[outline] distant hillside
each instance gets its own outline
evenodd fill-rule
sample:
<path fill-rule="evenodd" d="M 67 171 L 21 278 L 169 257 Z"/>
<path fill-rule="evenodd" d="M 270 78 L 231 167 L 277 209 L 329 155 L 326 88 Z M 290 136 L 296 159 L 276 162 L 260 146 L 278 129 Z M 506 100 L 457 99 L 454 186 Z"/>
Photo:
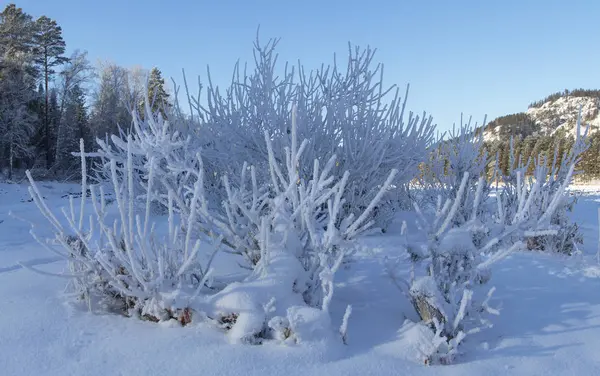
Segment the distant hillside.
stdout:
<path fill-rule="evenodd" d="M 576 130 L 576 123 L 579 109 L 582 109 L 583 126 L 590 126 L 590 134 L 596 132 L 600 127 L 600 90 L 591 90 L 577 89 L 577 90 L 554 93 L 539 101 L 531 103 L 527 111 L 503 116 L 495 119 L 486 125 L 484 132 L 484 137 L 486 141 L 500 140 L 511 136 L 519 136 L 523 138 L 530 136 L 548 136 L 558 132 L 574 135 Z"/>
<path fill-rule="evenodd" d="M 576 125 L 579 111 L 581 107 L 582 119 L 582 133 L 589 127 L 589 148 L 584 154 L 579 167 L 584 171 L 584 178 L 591 179 L 600 178 L 600 118 L 600 90 L 589 90 L 577 89 L 577 90 L 554 93 L 539 101 L 531 103 L 526 111 L 499 117 L 488 123 L 484 128 L 484 138 L 488 152 L 499 155 L 501 168 L 506 171 L 508 167 L 508 152 L 511 138 L 513 138 L 515 151 L 524 160 L 544 153 L 550 160 L 557 148 L 560 156 L 571 147 L 576 131 Z"/>

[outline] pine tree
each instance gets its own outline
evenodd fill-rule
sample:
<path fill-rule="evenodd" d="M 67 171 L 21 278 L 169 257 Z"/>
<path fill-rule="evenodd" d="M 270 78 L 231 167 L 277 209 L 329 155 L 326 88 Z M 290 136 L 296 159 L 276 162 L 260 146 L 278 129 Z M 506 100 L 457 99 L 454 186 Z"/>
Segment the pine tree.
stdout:
<path fill-rule="evenodd" d="M 523 152 L 522 147 L 523 149 L 523 144 L 522 139 L 520 135 L 518 135 L 513 137 L 513 144 L 512 146 L 514 150 L 515 159 L 513 162 L 513 166 L 509 166 L 512 168 L 517 164 L 519 163 L 519 159 L 523 159 Z"/>
<path fill-rule="evenodd" d="M 128 107 L 128 102 L 130 95 L 128 85 L 128 70 L 113 64 L 107 63 L 101 66 L 99 74 L 100 78 L 99 82 L 92 96 L 92 109 L 90 121 L 94 137 L 104 138 L 108 134 L 118 134 L 120 126 L 123 130 L 128 130 L 131 124 L 131 113 Z"/>
<path fill-rule="evenodd" d="M 510 170 L 509 165 L 510 167 L 510 140 L 506 141 L 502 141 L 499 150 L 499 167 L 503 174 L 508 174 L 509 170 Z"/>
<path fill-rule="evenodd" d="M 595 132 L 588 138 L 589 148 L 583 153 L 579 167 L 584 171 L 584 178 L 589 179 L 600 178 L 600 132 Z"/>
<path fill-rule="evenodd" d="M 169 99 L 169 95 L 166 91 L 165 86 L 165 82 L 161 72 L 158 68 L 154 67 L 149 74 L 147 93 L 153 113 L 160 112 L 164 117 L 171 106 Z M 144 106 L 144 97 L 139 100 L 141 101 L 138 113 L 143 118 L 145 114 L 143 110 Z"/>
<path fill-rule="evenodd" d="M 43 127 L 43 122 L 45 111 L 45 95 L 44 84 L 40 82 L 37 90 L 35 93 L 32 108 L 32 110 L 35 114 L 37 119 L 34 125 L 34 134 L 32 140 L 32 146 L 37 150 L 43 149 L 42 145 L 44 140 Z"/>
<path fill-rule="evenodd" d="M 549 150 L 550 154 L 549 158 L 552 159 L 554 158 L 554 153 L 556 153 L 556 165 L 560 166 L 563 158 L 563 153 L 565 152 L 566 134 L 562 133 L 558 133 L 553 135 L 552 140 L 551 149 Z"/>
<path fill-rule="evenodd" d="M 0 82 L 0 131 L 2 135 L 0 139 L 0 166 L 8 167 L 8 178 L 12 178 L 14 169 L 18 167 L 27 158 L 31 158 L 32 152 L 30 146 L 36 117 L 31 107 L 35 97 L 35 93 L 33 89 L 35 82 L 17 62 L 11 61 L 4 64 L 3 76 Z"/>
<path fill-rule="evenodd" d="M 74 110 L 76 123 L 76 139 L 78 140 L 83 139 L 86 145 L 90 144 L 92 140 L 90 139 L 88 123 L 89 121 L 88 111 L 86 103 L 86 97 L 84 92 L 77 84 L 73 89 L 71 93 L 71 104 Z M 77 146 L 74 150 L 78 150 Z M 89 147 L 85 149 L 90 150 Z"/>
<path fill-rule="evenodd" d="M 527 173 L 528 174 L 532 174 L 533 172 L 535 163 L 532 163 L 536 160 L 542 155 L 544 154 L 543 143 L 543 137 L 535 137 L 535 141 L 531 154 L 532 162 L 529 166 Z"/>
<path fill-rule="evenodd" d="M 44 118 L 45 120 L 47 115 L 48 127 L 47 126 L 48 131 L 47 136 L 44 140 L 49 140 L 49 145 L 46 145 L 50 153 L 52 162 L 54 162 L 54 157 L 56 153 L 56 143 L 60 121 L 60 112 L 58 96 L 58 92 L 56 88 L 50 88 L 50 92 L 48 96 L 48 105 L 44 112 Z"/>
<path fill-rule="evenodd" d="M 34 38 L 34 50 L 36 57 L 36 63 L 40 66 L 45 86 L 45 109 L 43 126 L 44 142 L 44 147 L 46 155 L 46 167 L 50 168 L 52 161 L 52 143 L 50 111 L 49 100 L 49 81 L 56 72 L 54 68 L 68 61 L 63 55 L 65 51 L 65 43 L 62 36 L 62 29 L 55 21 L 45 16 L 42 16 L 36 20 L 36 32 Z"/>
<path fill-rule="evenodd" d="M 35 96 L 35 84 L 36 74 L 31 53 L 34 28 L 31 16 L 23 12 L 21 8 L 17 8 L 14 4 L 10 4 L 0 14 L 0 135 L 0 167 L 7 167 L 9 178 L 13 176 L 13 171 L 29 159 L 32 155 L 30 147 L 34 124 L 36 119 L 34 102 Z"/>
<path fill-rule="evenodd" d="M 528 136 L 523 140 L 523 144 L 522 155 L 523 155 L 522 160 L 525 164 L 529 161 L 532 156 L 532 153 L 536 140 L 535 136 Z"/>
<path fill-rule="evenodd" d="M 24 66 L 30 65 L 30 58 L 32 50 L 34 32 L 35 30 L 33 21 L 31 16 L 23 12 L 22 8 L 17 8 L 15 4 L 9 4 L 0 15 L 0 69 L 12 59 L 17 58 L 21 59 L 20 63 Z M 30 70 L 26 73 L 32 73 Z"/>
<path fill-rule="evenodd" d="M 91 145 L 91 140 L 89 132 L 89 120 L 86 102 L 85 93 L 78 85 L 74 85 L 65 101 L 65 105 L 64 116 L 62 120 L 62 126 L 58 135 L 57 163 L 62 170 L 70 170 L 73 166 L 77 166 L 77 162 L 78 158 L 70 154 L 79 150 L 79 140 L 83 139 L 87 150 Z"/>
<path fill-rule="evenodd" d="M 60 74 L 60 80 L 58 85 L 59 97 L 59 102 L 58 127 L 56 131 L 55 160 L 58 160 L 62 157 L 58 154 L 62 152 L 60 144 L 61 140 L 61 135 L 65 133 L 64 126 L 64 119 L 67 103 L 73 94 L 72 91 L 76 86 L 78 91 L 85 95 L 86 91 L 82 89 L 92 80 L 95 75 L 94 70 L 87 57 L 87 52 L 83 52 L 76 50 L 71 56 L 68 62 L 64 66 Z"/>

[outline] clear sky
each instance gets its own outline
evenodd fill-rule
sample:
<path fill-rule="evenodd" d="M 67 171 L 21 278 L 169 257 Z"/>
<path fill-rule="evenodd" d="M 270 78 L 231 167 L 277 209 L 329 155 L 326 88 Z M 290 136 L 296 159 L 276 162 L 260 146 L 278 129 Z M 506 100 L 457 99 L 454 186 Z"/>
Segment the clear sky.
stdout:
<path fill-rule="evenodd" d="M 124 66 L 140 65 L 149 68 L 157 65 L 167 78 L 174 77 L 180 82 L 181 69 L 185 68 L 188 77 L 206 79 L 206 66 L 210 65 L 216 83 L 227 84 L 235 61 L 252 61 L 252 44 L 259 24 L 262 38 L 280 37 L 280 60 L 294 62 L 300 59 L 308 69 L 332 62 L 333 53 L 345 53 L 348 41 L 361 46 L 369 45 L 378 49 L 375 60 L 385 64 L 385 80 L 388 84 L 411 85 L 408 107 L 417 112 L 428 111 L 443 130 L 459 120 L 461 111 L 481 122 L 486 113 L 489 121 L 496 116 L 525 110 L 528 104 L 556 91 L 583 87 L 600 89 L 600 1 L 596 0 L 412 0 L 300 0 L 296 1 L 246 0 L 19 0 L 16 4 L 35 17 L 45 14 L 62 25 L 69 52 L 76 48 L 87 50 L 92 60 L 108 59 Z"/>

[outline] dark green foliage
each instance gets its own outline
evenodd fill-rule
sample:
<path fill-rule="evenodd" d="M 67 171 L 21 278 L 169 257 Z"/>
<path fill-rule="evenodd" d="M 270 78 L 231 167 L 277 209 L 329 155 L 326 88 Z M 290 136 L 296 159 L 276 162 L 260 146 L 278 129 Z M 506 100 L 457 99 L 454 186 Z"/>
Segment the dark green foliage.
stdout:
<path fill-rule="evenodd" d="M 35 21 L 35 33 L 33 36 L 33 52 L 35 55 L 35 61 L 41 68 L 45 79 L 50 78 L 56 73 L 55 68 L 67 62 L 68 58 L 64 57 L 66 45 L 62 37 L 62 29 L 55 21 L 45 16 L 42 16 Z"/>
<path fill-rule="evenodd" d="M 533 102 L 529 105 L 529 108 L 539 108 L 545 103 L 550 101 L 554 101 L 562 97 L 589 97 L 600 98 L 600 90 L 580 89 L 576 89 L 570 91 L 566 89 L 562 92 L 557 92 L 550 95 L 541 100 Z"/>
<path fill-rule="evenodd" d="M 533 161 L 541 157 L 545 157 L 550 168 L 555 152 L 557 152 L 557 163 L 560 164 L 565 153 L 569 151 L 573 144 L 574 140 L 573 136 L 568 136 L 561 132 L 557 132 L 553 135 L 544 136 L 534 135 L 521 139 L 518 135 L 514 136 L 513 141 L 516 156 L 521 158 L 524 163 L 531 159 L 531 162 L 528 169 L 528 174 L 533 173 Z M 587 180 L 596 179 L 600 178 L 600 132 L 592 134 L 588 139 L 590 146 L 582 155 L 581 161 L 578 166 L 582 173 L 582 179 Z M 501 139 L 496 141 L 486 142 L 485 145 L 489 153 L 498 154 L 500 170 L 504 173 L 508 173 L 509 163 L 510 139 Z"/>
<path fill-rule="evenodd" d="M 598 179 L 600 178 L 600 131 L 592 134 L 589 138 L 589 147 L 583 154 L 580 166 L 585 172 L 582 178 L 585 180 Z"/>
<path fill-rule="evenodd" d="M 161 72 L 158 68 L 154 67 L 151 71 L 149 75 L 147 87 L 147 94 L 153 113 L 160 112 L 164 117 L 171 106 L 169 99 L 169 95 L 166 91 L 165 86 L 165 82 Z M 141 118 L 145 117 L 144 108 L 144 102 L 145 98 L 141 98 L 140 101 L 141 102 L 138 110 Z"/>
<path fill-rule="evenodd" d="M 9 62 L 19 56 L 23 57 L 21 64 L 27 68 L 27 74 L 35 73 L 33 69 L 33 62 L 30 57 L 33 51 L 33 38 L 35 31 L 35 25 L 31 16 L 23 12 L 22 8 L 17 8 L 15 4 L 9 4 L 0 14 L 0 70 L 6 67 Z"/>
<path fill-rule="evenodd" d="M 498 135 L 502 138 L 506 137 L 510 138 L 510 136 L 519 135 L 524 138 L 540 130 L 539 127 L 529 115 L 525 113 L 517 113 L 500 117 L 487 124 L 486 131 L 496 130 L 499 126 L 500 132 Z"/>
<path fill-rule="evenodd" d="M 58 168 L 64 171 L 79 173 L 79 168 L 78 157 L 72 155 L 73 152 L 78 152 L 80 139 L 83 139 L 86 150 L 90 150 L 92 145 L 89 129 L 89 118 L 86 103 L 85 94 L 79 86 L 75 85 L 69 92 L 66 100 L 64 115 L 62 121 L 62 126 L 58 134 L 58 144 L 57 162 Z"/>
<path fill-rule="evenodd" d="M 550 165 L 556 151 L 557 154 L 557 163 L 561 162 L 565 152 L 569 151 L 574 141 L 573 136 L 567 134 L 564 129 L 558 129 L 550 135 L 540 132 L 541 128 L 529 114 L 522 112 L 500 117 L 492 121 L 485 126 L 485 132 L 492 132 L 497 136 L 494 141 L 486 141 L 485 146 L 489 153 L 500 156 L 498 160 L 502 172 L 507 173 L 509 166 L 509 160 L 510 140 L 513 139 L 516 155 L 526 162 L 532 160 L 528 170 L 529 175 L 533 172 L 533 160 L 544 156 Z M 591 134 L 587 139 L 591 146 L 583 154 L 578 167 L 582 170 L 581 179 L 588 180 L 600 178 L 600 132 Z M 541 100 L 530 104 L 530 108 L 537 108 L 545 103 L 565 96 L 578 97 L 591 97 L 600 99 L 600 90 L 575 89 L 571 91 L 567 90 L 552 94 Z M 561 119 L 556 119 L 558 125 Z M 591 114 L 592 118 L 598 114 Z"/>

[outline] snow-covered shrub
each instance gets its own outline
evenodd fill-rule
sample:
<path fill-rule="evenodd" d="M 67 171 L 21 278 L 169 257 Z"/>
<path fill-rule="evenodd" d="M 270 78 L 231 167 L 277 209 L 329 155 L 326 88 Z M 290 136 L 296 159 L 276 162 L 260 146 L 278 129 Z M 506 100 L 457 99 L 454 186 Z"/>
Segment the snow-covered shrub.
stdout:
<path fill-rule="evenodd" d="M 504 185 L 497 190 L 497 195 L 504 210 L 499 218 L 499 222 L 510 223 L 516 220 L 516 213 L 520 210 L 519 189 L 524 189 L 534 197 L 530 210 L 529 217 L 544 219 L 554 231 L 550 233 L 533 236 L 527 236 L 526 241 L 528 250 L 541 250 L 561 253 L 571 255 L 577 251 L 577 244 L 581 244 L 583 240 L 582 235 L 577 224 L 567 216 L 572 209 L 577 198 L 564 191 L 559 198 L 555 195 L 566 184 L 570 184 L 574 176 L 578 173 L 576 169 L 582 154 L 588 148 L 587 137 L 587 129 L 585 134 L 581 135 L 581 115 L 578 117 L 576 138 L 572 147 L 559 156 L 559 150 L 557 145 L 550 164 L 548 156 L 543 155 L 533 156 L 526 161 L 516 156 L 512 143 L 509 155 L 509 173 L 500 177 Z M 534 173 L 530 176 L 525 175 L 531 168 Z M 553 212 L 551 216 L 543 215 L 549 211 Z M 557 206 L 549 210 L 551 205 Z"/>
<path fill-rule="evenodd" d="M 369 215 L 389 188 L 397 172 L 393 169 L 385 181 L 380 183 L 378 192 L 362 213 L 356 217 L 352 214 L 342 215 L 349 175 L 347 171 L 339 181 L 332 174 L 337 156 L 331 156 L 322 168 L 318 158 L 312 162 L 312 173 L 306 180 L 298 174 L 306 160 L 302 156 L 308 144 L 306 140 L 299 144 L 294 110 L 292 114 L 291 143 L 285 150 L 283 162 L 276 161 L 273 145 L 267 131 L 264 135 L 269 157 L 269 181 L 258 182 L 254 170 L 250 167 L 250 190 L 246 190 L 246 180 L 243 176 L 235 186 L 225 177 L 228 198 L 224 203 L 227 216 L 223 218 L 205 209 L 199 210 L 207 215 L 204 222 L 237 247 L 253 247 L 257 261 L 252 274 L 243 282 L 232 284 L 210 298 L 208 314 L 227 326 L 231 340 L 254 343 L 266 337 L 298 341 L 309 341 L 330 332 L 329 307 L 334 290 L 333 277 L 345 257 L 353 251 L 356 237 L 374 224 Z M 345 338 L 349 313 L 348 309 L 340 333 Z M 260 187 L 268 187 L 268 193 L 263 193 Z M 198 207 L 205 208 L 205 203 L 199 203 Z M 248 168 L 245 164 L 242 177 Z"/>
<path fill-rule="evenodd" d="M 342 214 L 352 213 L 356 216 L 364 210 L 379 190 L 371 182 L 382 181 L 391 169 L 399 169 L 394 185 L 399 188 L 387 192 L 371 215 L 376 221 L 376 226 L 383 228 L 387 225 L 405 192 L 402 188 L 415 176 L 419 163 L 426 158 L 426 150 L 433 140 L 434 128 L 429 117 L 405 114 L 406 97 L 402 100 L 396 87 L 385 88 L 382 78 L 383 69 L 381 65 L 373 66 L 374 50 L 349 47 L 348 63 L 344 71 L 337 66 L 323 67 L 309 73 L 301 64 L 296 69 L 287 65 L 280 73 L 275 50 L 278 41 L 272 40 L 265 45 L 256 42 L 254 50 L 255 70 L 248 73 L 236 66 L 230 87 L 223 91 L 211 83 L 210 74 L 207 89 L 207 105 L 203 105 L 198 98 L 190 98 L 190 107 L 195 110 L 192 119 L 176 120 L 196 122 L 198 127 L 191 133 L 192 144 L 201 149 L 205 165 L 218 173 L 237 174 L 236 166 L 243 161 L 256 167 L 259 174 L 267 172 L 269 154 L 263 133 L 267 132 L 273 145 L 274 158 L 280 163 L 285 160 L 284 145 L 290 145 L 292 103 L 296 103 L 298 138 L 308 140 L 303 154 L 308 160 L 321 159 L 325 156 L 338 155 L 331 173 L 339 181 L 345 173 L 350 172 L 345 195 L 347 199 Z M 312 166 L 305 164 L 298 171 L 300 178 L 309 179 L 312 175 Z M 218 181 L 213 184 L 217 196 L 224 200 L 227 194 Z"/>
<path fill-rule="evenodd" d="M 317 158 L 312 163 L 312 173 L 307 180 L 298 174 L 306 160 L 302 157 L 309 141 L 299 143 L 294 110 L 291 131 L 291 143 L 285 150 L 282 163 L 276 159 L 270 136 L 264 133 L 268 153 L 267 180 L 258 180 L 255 167 L 243 163 L 240 180 L 222 178 L 227 194 L 221 210 L 215 210 L 216 204 L 210 203 L 205 184 L 203 159 L 200 154 L 190 155 L 187 142 L 160 116 L 148 117 L 136 123 L 137 132 L 124 139 L 115 136 L 111 145 L 100 142 L 100 152 L 81 155 L 85 172 L 85 157 L 100 156 L 109 162 L 115 200 L 116 219 L 111 222 L 104 190 L 90 185 L 93 212 L 86 227 L 85 205 L 87 188 L 87 176 L 82 183 L 82 199 L 79 214 L 72 199 L 70 211 L 62 210 L 69 226 L 64 227 L 49 210 L 31 178 L 31 195 L 55 231 L 55 242 L 64 249 L 58 250 L 39 239 L 41 244 L 68 260 L 71 272 L 63 276 L 70 279 L 75 292 L 91 304 L 100 301 L 123 312 L 156 321 L 176 318 L 183 323 L 190 322 L 192 313 L 212 319 L 226 330 L 233 341 L 256 343 L 266 338 L 292 340 L 297 342 L 310 341 L 332 334 L 329 309 L 334 290 L 333 278 L 345 257 L 355 249 L 355 238 L 374 224 L 370 215 L 391 185 L 398 170 L 392 170 L 385 181 L 379 182 L 378 192 L 358 216 L 342 214 L 350 175 L 347 171 L 338 181 L 332 173 L 337 160 L 335 154 L 323 165 Z M 196 296 L 207 280 L 215 253 L 219 248 L 246 256 L 252 267 L 251 275 L 239 282 L 230 283 L 213 295 Z M 169 209 L 166 231 L 151 224 L 151 203 L 157 200 Z M 213 241 L 206 265 L 201 264 L 202 242 L 205 238 Z M 339 334 L 345 342 L 350 308 L 346 312 Z M 127 151 L 125 162 L 115 148 Z M 167 232 L 166 240 L 158 240 L 158 233 Z M 144 207 L 138 208 L 139 197 L 144 197 Z"/>
<path fill-rule="evenodd" d="M 441 135 L 436 143 L 432 148 L 427 162 L 422 166 L 422 173 L 418 180 L 417 189 L 412 192 L 413 200 L 424 206 L 441 198 L 442 202 L 455 198 L 464 176 L 468 173 L 469 179 L 464 194 L 464 203 L 458 210 L 454 219 L 456 226 L 466 222 L 472 213 L 475 193 L 475 187 L 479 187 L 478 182 L 480 178 L 484 178 L 482 189 L 482 196 L 478 204 L 477 212 L 479 217 L 485 214 L 485 204 L 491 191 L 491 186 L 485 182 L 490 182 L 494 179 L 488 179 L 486 168 L 490 161 L 489 157 L 483 143 L 483 132 L 481 128 L 471 126 L 471 119 L 464 124 L 461 116 L 461 126 L 453 128 L 451 132 Z"/>
<path fill-rule="evenodd" d="M 389 272 L 409 300 L 424 323 L 430 326 L 434 334 L 425 345 L 423 352 L 425 362 L 448 363 L 458 354 L 458 347 L 465 337 L 490 325 L 484 314 L 499 313 L 487 304 L 494 289 L 481 297 L 480 290 L 491 278 L 491 266 L 514 251 L 528 247 L 524 239 L 558 233 L 549 220 L 559 208 L 559 204 L 570 181 L 568 176 L 552 195 L 547 197 L 551 202 L 541 213 L 533 209 L 542 194 L 539 184 L 535 184 L 529 189 L 523 180 L 519 179 L 517 193 L 518 208 L 511 221 L 499 224 L 491 221 L 480 221 L 478 209 L 486 183 L 482 177 L 474 188 L 474 202 L 470 204 L 471 212 L 465 223 L 457 224 L 455 217 L 465 205 L 465 192 L 470 184 L 469 173 L 465 172 L 454 199 L 447 200 L 444 204 L 439 199 L 433 218 L 417 205 L 418 223 L 426 239 L 407 245 L 413 264 L 410 280 L 400 278 L 391 266 Z M 498 218 L 502 218 L 506 211 L 499 197 L 498 202 Z M 490 234 L 489 238 L 478 241 L 474 234 L 478 233 Z"/>
<path fill-rule="evenodd" d="M 29 172 L 27 174 L 31 184 L 29 191 L 35 203 L 53 228 L 55 235 L 53 242 L 46 242 L 39 238 L 32 229 L 31 233 L 42 246 L 68 261 L 69 272 L 59 275 L 70 279 L 69 286 L 75 296 L 87 302 L 90 308 L 100 305 L 112 311 L 118 311 L 127 315 L 137 315 L 148 320 L 157 321 L 176 319 L 185 325 L 191 320 L 189 302 L 204 285 L 209 275 L 210 261 L 204 266 L 199 263 L 202 246 L 201 240 L 193 237 L 188 223 L 195 223 L 197 214 L 192 210 L 184 217 L 177 216 L 172 205 L 173 192 L 169 192 L 167 236 L 159 237 L 152 222 L 150 209 L 156 187 L 160 184 L 152 156 L 150 158 L 148 173 L 145 177 L 145 205 L 140 208 L 136 201 L 134 178 L 132 143 L 128 142 L 126 165 L 121 167 L 125 174 L 120 176 L 116 160 L 110 160 L 111 181 L 116 213 L 111 214 L 103 186 L 87 185 L 86 162 L 82 140 L 81 144 L 82 178 L 80 209 L 76 209 L 75 200 L 71 197 L 69 210 L 62 209 L 66 225 L 59 220 L 46 204 Z M 86 213 L 88 188 L 93 209 L 91 213 Z M 220 239 L 216 239 L 210 253 L 216 252 L 220 246 Z M 198 197 L 192 196 L 189 201 L 193 202 Z"/>
<path fill-rule="evenodd" d="M 273 194 L 262 180 L 259 187 L 255 166 L 250 166 L 242 161 L 231 160 L 231 170 L 237 168 L 240 178 L 232 183 L 229 175 L 219 176 L 219 185 L 223 187 L 224 197 L 210 186 L 215 183 L 215 174 L 208 173 L 204 157 L 188 135 L 179 133 L 176 127 L 159 114 L 153 115 L 148 109 L 144 121 L 134 113 L 132 132 L 128 135 L 112 135 L 109 143 L 98 139 L 98 151 L 87 156 L 100 157 L 105 166 L 111 166 L 110 161 L 116 161 L 117 169 L 121 176 L 127 169 L 126 159 L 129 152 L 132 156 L 130 163 L 134 172 L 135 187 L 145 189 L 144 176 L 148 176 L 150 168 L 154 169 L 154 175 L 160 183 L 153 197 L 156 202 L 166 208 L 171 208 L 184 217 L 194 214 L 195 222 L 187 224 L 192 231 L 209 235 L 219 233 L 222 237 L 222 241 L 225 251 L 243 256 L 246 261 L 245 266 L 251 269 L 260 261 L 259 237 L 261 216 L 267 212 L 266 201 Z M 260 176 L 268 177 L 267 173 Z"/>

